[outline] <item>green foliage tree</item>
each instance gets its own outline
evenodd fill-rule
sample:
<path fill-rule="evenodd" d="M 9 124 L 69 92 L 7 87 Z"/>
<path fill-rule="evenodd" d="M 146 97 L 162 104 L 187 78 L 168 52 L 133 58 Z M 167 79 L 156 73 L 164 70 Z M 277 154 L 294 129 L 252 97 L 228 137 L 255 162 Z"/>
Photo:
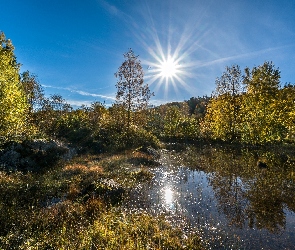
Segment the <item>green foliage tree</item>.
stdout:
<path fill-rule="evenodd" d="M 68 113 L 72 111 L 72 107 L 67 103 L 66 102 L 61 95 L 55 94 L 53 95 L 52 95 L 48 98 L 44 98 L 43 102 L 42 100 L 42 105 L 34 115 L 34 121 L 37 126 L 41 132 L 42 132 L 49 136 L 55 136 L 59 134 L 60 134 L 60 123 L 65 117 Z"/>
<path fill-rule="evenodd" d="M 109 113 L 104 104 L 99 102 L 95 102 L 93 103 L 92 103 L 90 108 L 89 111 L 89 119 L 92 126 L 94 128 L 98 126 L 104 125 L 109 119 Z"/>
<path fill-rule="evenodd" d="M 190 116 L 185 112 L 184 113 L 185 107 L 184 109 L 185 103 L 186 105 L 186 110 L 188 110 L 188 106 L 185 102 L 181 107 L 175 105 L 173 106 L 168 106 L 166 112 L 164 116 L 164 124 L 163 129 L 162 136 L 164 139 L 183 140 L 181 141 L 193 140 L 197 139 L 199 136 L 199 124 L 198 120 L 194 117 Z"/>
<path fill-rule="evenodd" d="M 126 111 L 121 114 L 124 116 L 123 122 L 125 123 L 123 125 L 126 130 L 127 140 L 130 135 L 130 127 L 133 125 L 137 125 L 139 121 L 137 116 L 135 120 L 133 117 L 134 112 L 138 112 L 147 109 L 149 100 L 153 93 L 151 93 L 148 85 L 144 83 L 144 72 L 142 68 L 140 60 L 138 60 L 138 56 L 135 56 L 133 51 L 131 49 L 126 53 L 124 55 L 125 60 L 119 68 L 115 75 L 118 80 L 116 86 L 117 89 L 116 102 L 117 107 L 120 106 Z"/>
<path fill-rule="evenodd" d="M 151 131 L 155 136 L 160 137 L 163 132 L 164 128 L 164 115 L 163 106 L 157 106 L 159 107 L 152 108 L 148 110 L 147 115 L 147 122 L 144 127 L 147 131 Z"/>
<path fill-rule="evenodd" d="M 199 122 L 201 117 L 191 113 L 191 108 L 188 101 L 182 102 L 174 102 L 163 104 L 157 107 L 148 110 L 148 120 L 144 127 L 149 131 L 151 131 L 154 135 L 164 140 L 191 141 L 200 138 L 200 129 Z M 190 98 L 197 102 L 194 107 L 195 109 L 198 104 L 201 104 L 201 98 Z"/>
<path fill-rule="evenodd" d="M 27 135 L 28 131 L 27 117 L 28 109 L 28 103 L 23 89 L 20 83 L 19 72 L 19 65 L 14 54 L 14 47 L 9 39 L 6 38 L 3 32 L 0 35 L 0 123 L 0 144 L 13 140 L 21 140 Z"/>
<path fill-rule="evenodd" d="M 179 137 L 181 137 L 180 132 L 180 124 L 182 124 L 183 120 L 183 118 L 179 110 L 179 107 L 175 106 L 170 106 L 168 108 L 164 118 L 164 134 L 165 138 L 170 138 L 175 139 Z"/>
<path fill-rule="evenodd" d="M 192 97 L 187 101 L 186 101 L 189 107 L 189 113 L 194 116 L 198 119 L 203 119 L 205 116 L 207 105 L 210 99 L 210 97 L 206 96 L 202 96 L 204 97 Z"/>

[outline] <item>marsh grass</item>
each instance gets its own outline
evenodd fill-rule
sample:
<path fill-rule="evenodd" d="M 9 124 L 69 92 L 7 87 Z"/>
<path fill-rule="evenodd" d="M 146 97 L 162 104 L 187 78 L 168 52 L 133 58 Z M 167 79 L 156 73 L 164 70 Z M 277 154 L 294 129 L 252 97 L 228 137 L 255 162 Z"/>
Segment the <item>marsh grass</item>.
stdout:
<path fill-rule="evenodd" d="M 127 191 L 123 194 L 128 195 L 128 191 L 140 182 L 152 180 L 153 176 L 145 163 L 150 161 L 149 156 L 142 153 L 128 151 L 118 155 L 86 155 L 78 157 L 66 164 L 58 166 L 42 173 L 0 172 L 0 249 L 185 249 L 201 249 L 200 238 L 196 235 L 185 236 L 179 228 L 174 228 L 166 222 L 165 217 L 155 217 L 145 213 L 130 213 L 122 210 L 119 205 L 121 197 L 112 202 L 102 193 L 116 194 L 108 191 L 113 187 L 104 186 L 102 180 L 112 180 L 122 189 Z"/>

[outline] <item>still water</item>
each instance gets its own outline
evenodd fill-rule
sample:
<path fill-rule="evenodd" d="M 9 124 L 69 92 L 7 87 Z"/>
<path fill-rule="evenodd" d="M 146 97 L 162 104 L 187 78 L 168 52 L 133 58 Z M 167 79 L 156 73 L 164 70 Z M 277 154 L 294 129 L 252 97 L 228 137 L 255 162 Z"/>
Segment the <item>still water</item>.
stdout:
<path fill-rule="evenodd" d="M 275 149 L 260 149 L 238 148 L 206 145 L 195 147 L 189 146 L 161 151 L 160 166 L 149 169 L 155 175 L 151 182 L 140 185 L 131 192 L 131 197 L 128 203 L 128 209 L 137 210 L 143 210 L 158 215 L 164 214 L 173 225 L 183 228 L 184 233 L 188 233 L 192 230 L 198 230 L 201 234 L 205 245 L 210 249 L 295 249 L 295 155 L 292 149 L 279 150 Z M 267 166 L 262 168 L 256 165 L 258 160 L 265 162 Z"/>

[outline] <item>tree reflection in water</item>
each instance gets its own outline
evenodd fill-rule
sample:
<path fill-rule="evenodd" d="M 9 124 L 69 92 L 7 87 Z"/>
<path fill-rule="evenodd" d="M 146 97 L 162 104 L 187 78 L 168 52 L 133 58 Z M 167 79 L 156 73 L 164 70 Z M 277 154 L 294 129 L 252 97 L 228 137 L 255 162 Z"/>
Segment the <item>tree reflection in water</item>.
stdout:
<path fill-rule="evenodd" d="M 184 159 L 191 168 L 196 164 L 205 171 L 213 173 L 209 177 L 209 182 L 213 189 L 218 205 L 218 210 L 226 216 L 230 225 L 234 225 L 240 228 L 246 227 L 260 229 L 267 229 L 270 233 L 275 234 L 282 233 L 286 227 L 286 208 L 294 213 L 295 203 L 294 195 L 295 191 L 294 170 L 295 168 L 292 150 L 283 152 L 279 152 L 275 150 L 259 150 L 239 149 L 224 147 L 217 148 L 209 147 L 205 147 L 197 150 L 191 148 L 185 155 Z M 267 168 L 258 168 L 256 163 L 258 159 L 263 159 L 267 164 Z M 295 232 L 294 223 L 293 225 L 293 236 Z"/>
<path fill-rule="evenodd" d="M 294 197 L 295 189 L 295 167 L 292 148 L 283 150 L 250 148 L 238 148 L 221 146 L 217 147 L 203 145 L 198 147 L 190 147 L 177 151 L 164 152 L 162 159 L 162 167 L 153 169 L 156 178 L 148 186 L 145 192 L 150 193 L 142 197 L 148 197 L 145 207 L 151 206 L 156 211 L 160 211 L 162 203 L 166 204 L 165 209 L 174 208 L 176 204 L 179 212 L 180 210 L 182 215 L 186 215 L 193 225 L 206 224 L 208 229 L 206 233 L 213 234 L 213 230 L 219 230 L 227 234 L 226 238 L 219 236 L 220 241 L 227 241 L 228 246 L 220 244 L 221 246 L 234 248 L 259 249 L 263 248 L 272 249 L 288 249 L 295 245 L 295 201 Z M 235 235 L 241 242 L 233 247 L 230 234 Z M 257 168 L 257 160 L 267 163 L 267 168 Z M 155 198 L 155 194 L 161 190 L 165 190 L 164 196 Z"/>
<path fill-rule="evenodd" d="M 294 196 L 295 185 L 294 178 L 290 178 L 294 169 L 293 155 L 292 151 L 288 152 L 282 152 L 259 150 L 219 148 L 210 148 L 204 150 L 204 154 L 201 153 L 200 158 L 203 158 L 204 170 L 215 173 L 209 179 L 212 186 L 220 208 L 234 225 L 241 227 L 247 223 L 251 228 L 255 227 L 259 229 L 264 228 L 272 232 L 278 232 L 285 228 L 286 220 L 284 210 L 287 207 L 294 212 Z M 259 169 L 256 164 L 257 158 L 261 158 L 267 162 L 268 169 Z M 208 157 L 208 149 L 211 153 Z"/>

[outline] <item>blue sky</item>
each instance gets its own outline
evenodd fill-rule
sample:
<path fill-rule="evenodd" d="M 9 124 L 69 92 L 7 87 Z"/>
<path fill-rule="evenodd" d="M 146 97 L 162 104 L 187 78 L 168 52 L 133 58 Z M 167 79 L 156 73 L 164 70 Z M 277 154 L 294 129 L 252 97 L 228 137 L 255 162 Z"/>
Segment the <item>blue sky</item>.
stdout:
<path fill-rule="evenodd" d="M 123 55 L 131 47 L 141 61 L 145 74 L 145 81 L 155 94 L 151 101 L 155 105 L 166 102 L 187 100 L 191 97 L 210 95 L 215 87 L 215 79 L 220 76 L 227 66 L 238 64 L 242 69 L 260 65 L 265 61 L 272 61 L 281 71 L 281 81 L 295 83 L 295 1 L 291 0 L 169 0 L 119 0 L 115 1 L 99 0 L 0 0 L 0 29 L 13 42 L 18 62 L 22 64 L 21 71 L 28 70 L 37 75 L 46 95 L 59 94 L 75 107 L 97 101 L 105 102 L 108 106 L 115 101 L 116 89 L 116 79 L 114 75 L 124 59 Z M 173 58 L 179 69 L 175 77 L 165 80 L 155 73 L 161 61 L 169 57 Z"/>

